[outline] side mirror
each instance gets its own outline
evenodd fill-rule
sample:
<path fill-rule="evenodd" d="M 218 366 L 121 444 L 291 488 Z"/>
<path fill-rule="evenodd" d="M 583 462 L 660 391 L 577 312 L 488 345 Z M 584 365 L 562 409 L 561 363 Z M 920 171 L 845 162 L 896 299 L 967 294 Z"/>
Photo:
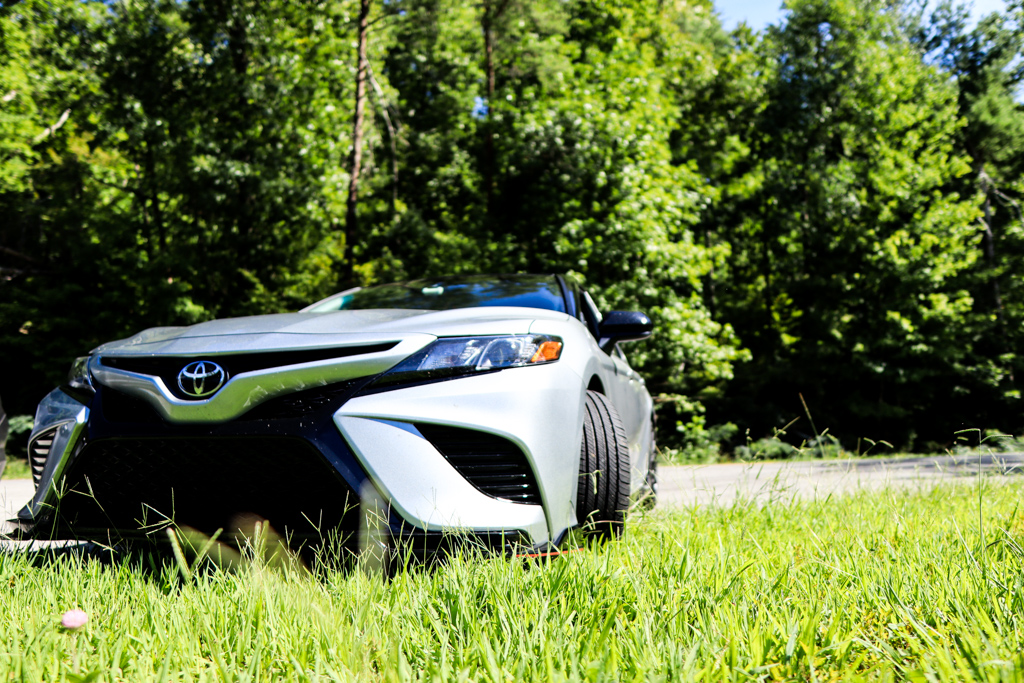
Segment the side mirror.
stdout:
<path fill-rule="evenodd" d="M 606 351 L 610 350 L 618 342 L 647 339 L 651 334 L 653 329 L 653 323 L 647 315 L 641 312 L 611 311 L 605 315 L 599 326 L 600 346 Z"/>

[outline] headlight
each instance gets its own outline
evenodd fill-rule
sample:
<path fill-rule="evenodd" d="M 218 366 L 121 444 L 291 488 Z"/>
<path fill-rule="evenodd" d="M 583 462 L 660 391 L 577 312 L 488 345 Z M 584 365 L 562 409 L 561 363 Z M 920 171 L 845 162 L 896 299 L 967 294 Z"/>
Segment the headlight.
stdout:
<path fill-rule="evenodd" d="M 67 386 L 74 390 L 81 392 L 85 392 L 90 395 L 95 393 L 88 367 L 90 356 L 80 357 L 75 359 L 68 374 Z"/>
<path fill-rule="evenodd" d="M 409 382 L 428 381 L 508 368 L 544 364 L 557 361 L 562 349 L 562 339 L 547 335 L 516 335 L 515 336 L 485 337 L 441 338 L 400 363 L 375 381 L 372 386 L 376 387 Z"/>

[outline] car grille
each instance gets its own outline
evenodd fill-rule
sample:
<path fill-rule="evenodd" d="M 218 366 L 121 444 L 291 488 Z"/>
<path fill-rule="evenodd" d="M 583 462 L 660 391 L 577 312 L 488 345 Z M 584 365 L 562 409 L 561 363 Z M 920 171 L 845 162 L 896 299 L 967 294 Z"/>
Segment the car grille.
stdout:
<path fill-rule="evenodd" d="M 332 413 L 339 408 L 357 391 L 371 379 L 365 377 L 354 380 L 335 383 L 307 390 L 289 393 L 267 401 L 241 416 L 239 420 L 282 419 L 296 418 L 327 411 Z"/>
<path fill-rule="evenodd" d="M 358 498 L 312 445 L 299 437 L 240 437 L 104 439 L 88 443 L 69 468 L 60 488 L 64 492 L 57 504 L 58 521 L 84 533 L 97 529 L 113 529 L 130 533 L 158 529 L 170 518 L 179 526 L 188 525 L 210 535 L 218 529 L 233 530 L 242 516 L 254 516 L 267 520 L 274 529 L 285 536 L 316 537 L 334 532 L 353 533 L 358 527 Z"/>
<path fill-rule="evenodd" d="M 539 492 L 534 474 L 523 452 L 516 444 L 500 436 L 474 430 L 427 424 L 416 424 L 417 429 L 446 459 L 453 467 L 477 489 L 493 497 L 518 503 L 541 504 Z"/>
<path fill-rule="evenodd" d="M 60 427 L 54 427 L 39 434 L 33 439 L 28 448 L 29 462 L 31 468 L 33 481 L 36 486 L 38 486 L 57 431 Z"/>
<path fill-rule="evenodd" d="M 141 398 L 134 397 L 112 389 L 101 387 L 103 415 L 106 419 L 115 423 L 156 423 L 162 420 L 154 408 Z"/>
<path fill-rule="evenodd" d="M 334 383 L 312 389 L 289 393 L 267 401 L 240 416 L 235 420 L 244 421 L 284 419 L 298 418 L 323 412 L 333 412 L 337 409 L 373 377 L 363 378 L 349 381 Z M 134 397 L 105 387 L 102 388 L 104 417 L 114 423 L 124 423 L 141 424 L 161 422 L 161 418 L 154 408 L 141 398 Z"/>
<path fill-rule="evenodd" d="M 108 367 L 161 378 L 169 391 L 179 398 L 193 400 L 197 397 L 183 394 L 178 386 L 178 374 L 189 363 L 202 360 L 214 361 L 225 369 L 229 378 L 243 373 L 278 367 L 387 351 L 396 346 L 398 342 L 387 342 L 378 344 L 332 348 L 238 354 L 178 357 L 164 356 L 133 357 L 125 356 L 101 356 L 100 363 Z"/>

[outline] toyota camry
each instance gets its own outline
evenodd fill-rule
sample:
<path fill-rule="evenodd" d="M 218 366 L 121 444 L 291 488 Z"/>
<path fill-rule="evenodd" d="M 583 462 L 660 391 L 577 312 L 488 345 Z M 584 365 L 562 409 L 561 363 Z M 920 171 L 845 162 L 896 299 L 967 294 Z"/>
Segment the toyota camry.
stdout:
<path fill-rule="evenodd" d="M 655 495 L 653 405 L 643 380 L 629 365 L 619 343 L 649 337 L 653 324 L 644 313 L 615 311 L 602 314 L 586 291 L 561 276 L 505 275 L 439 278 L 346 290 L 293 313 L 216 320 L 187 327 L 158 327 L 101 346 L 74 362 L 67 381 L 40 402 L 28 444 L 36 493 L 15 520 L 22 536 L 38 538 L 116 539 L 147 535 L 174 523 L 210 534 L 231 527 L 241 514 L 262 518 L 287 537 L 302 540 L 336 532 L 349 539 L 358 533 L 360 505 L 370 496 L 383 503 L 389 536 L 419 544 L 428 553 L 449 530 L 459 530 L 492 546 L 542 552 L 559 545 L 570 530 L 581 528 L 609 535 L 620 533 L 630 503 Z"/>

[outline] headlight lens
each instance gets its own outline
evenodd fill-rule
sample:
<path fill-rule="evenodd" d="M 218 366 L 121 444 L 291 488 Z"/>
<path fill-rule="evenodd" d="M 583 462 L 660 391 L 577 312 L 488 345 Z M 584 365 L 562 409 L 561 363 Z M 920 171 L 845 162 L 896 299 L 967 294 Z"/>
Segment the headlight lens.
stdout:
<path fill-rule="evenodd" d="M 373 386 L 383 386 L 401 383 L 439 379 L 507 368 L 544 364 L 557 361 L 562 349 L 562 339 L 547 335 L 514 335 L 513 336 L 487 337 L 441 338 L 405 360 L 387 372 L 376 381 Z"/>
<path fill-rule="evenodd" d="M 88 367 L 90 356 L 76 358 L 73 363 L 69 372 L 67 383 L 71 388 L 90 393 L 95 393 Z"/>

